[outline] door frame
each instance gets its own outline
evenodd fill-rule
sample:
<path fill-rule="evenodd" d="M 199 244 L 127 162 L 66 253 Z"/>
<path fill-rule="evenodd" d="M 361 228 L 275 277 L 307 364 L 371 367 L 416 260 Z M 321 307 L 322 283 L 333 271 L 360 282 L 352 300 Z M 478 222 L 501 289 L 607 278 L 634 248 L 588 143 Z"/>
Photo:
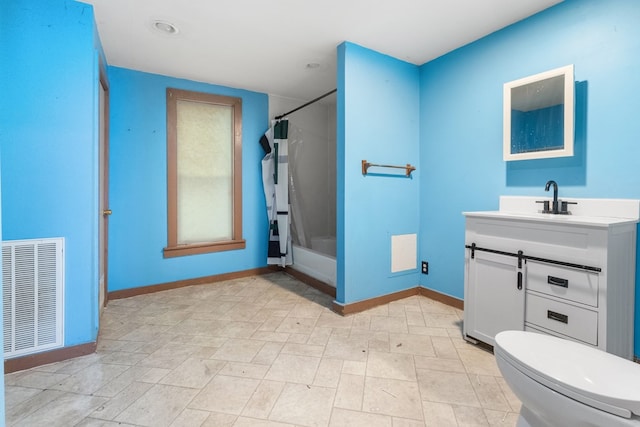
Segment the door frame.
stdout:
<path fill-rule="evenodd" d="M 102 87 L 104 98 L 104 109 L 98 121 L 103 121 L 103 129 L 98 125 L 100 134 L 98 142 L 99 158 L 99 174 L 103 174 L 99 178 L 102 182 L 99 186 L 99 211 L 100 221 L 104 221 L 102 231 L 98 233 L 99 245 L 99 250 L 104 251 L 99 255 L 99 276 L 98 287 L 103 286 L 99 291 L 98 309 L 101 314 L 102 308 L 107 306 L 108 298 L 108 238 L 109 214 L 105 214 L 105 210 L 109 210 L 109 84 L 105 65 L 101 59 L 99 62 L 99 77 L 98 100 L 100 104 L 100 91 Z M 100 285 L 100 278 L 103 272 L 104 269 L 104 281 Z M 105 296 L 102 305 L 100 303 L 100 295 Z M 100 138 L 104 138 L 103 145 L 101 145 Z M 102 257 L 102 264 L 100 261 L 100 257 Z M 104 241 L 104 246 L 100 243 Z"/>

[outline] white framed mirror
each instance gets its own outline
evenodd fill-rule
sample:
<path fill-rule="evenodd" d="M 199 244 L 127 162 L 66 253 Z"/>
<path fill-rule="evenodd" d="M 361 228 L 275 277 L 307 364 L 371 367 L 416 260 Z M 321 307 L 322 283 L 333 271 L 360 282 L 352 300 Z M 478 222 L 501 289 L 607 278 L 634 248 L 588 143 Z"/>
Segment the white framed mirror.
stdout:
<path fill-rule="evenodd" d="M 572 64 L 562 67 L 513 81 L 504 84 L 503 151 L 503 160 L 508 161 L 573 156 L 574 136 L 574 68 Z"/>

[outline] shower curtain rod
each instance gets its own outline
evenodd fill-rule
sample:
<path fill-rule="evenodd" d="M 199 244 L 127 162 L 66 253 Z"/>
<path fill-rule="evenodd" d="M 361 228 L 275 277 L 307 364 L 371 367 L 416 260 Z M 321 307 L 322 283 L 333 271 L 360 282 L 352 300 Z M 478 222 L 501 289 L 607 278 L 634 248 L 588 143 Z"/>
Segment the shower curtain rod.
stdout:
<path fill-rule="evenodd" d="M 334 89 L 330 91 L 304 104 L 288 112 L 281 115 L 275 117 L 275 120 L 279 120 L 285 117 L 290 114 L 295 112 L 308 106 L 334 93 L 338 90 Z"/>

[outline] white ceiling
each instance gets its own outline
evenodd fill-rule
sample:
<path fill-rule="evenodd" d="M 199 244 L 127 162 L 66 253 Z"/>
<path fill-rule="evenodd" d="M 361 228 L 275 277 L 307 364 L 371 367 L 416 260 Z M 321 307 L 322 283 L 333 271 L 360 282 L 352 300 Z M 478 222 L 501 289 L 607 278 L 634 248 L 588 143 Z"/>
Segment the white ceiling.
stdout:
<path fill-rule="evenodd" d="M 560 2 L 562 0 L 399 0 L 387 1 L 353 0 L 82 0 L 94 5 L 99 34 L 109 65 L 261 92 L 303 100 L 311 99 L 336 87 L 336 47 L 344 41 L 350 41 L 408 62 L 420 65 Z M 155 19 L 173 23 L 180 31 L 174 35 L 164 34 L 153 28 Z M 310 63 L 320 64 L 318 68 L 307 68 Z"/>

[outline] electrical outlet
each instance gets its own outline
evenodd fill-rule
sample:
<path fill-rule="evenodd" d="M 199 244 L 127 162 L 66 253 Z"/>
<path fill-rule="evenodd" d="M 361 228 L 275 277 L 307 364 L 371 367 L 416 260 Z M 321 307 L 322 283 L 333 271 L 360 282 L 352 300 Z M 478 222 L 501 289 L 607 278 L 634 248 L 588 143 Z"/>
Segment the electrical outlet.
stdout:
<path fill-rule="evenodd" d="M 422 261 L 421 268 L 422 274 L 428 274 L 429 267 L 428 262 L 424 261 Z"/>

